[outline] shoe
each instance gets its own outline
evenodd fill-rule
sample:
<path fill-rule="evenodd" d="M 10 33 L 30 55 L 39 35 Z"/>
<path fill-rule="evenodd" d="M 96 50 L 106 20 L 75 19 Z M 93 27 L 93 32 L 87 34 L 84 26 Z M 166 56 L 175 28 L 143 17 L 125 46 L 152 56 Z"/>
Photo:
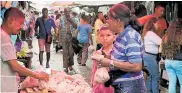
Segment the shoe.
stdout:
<path fill-rule="evenodd" d="M 58 46 L 56 44 L 56 54 L 58 51 Z"/>
<path fill-rule="evenodd" d="M 64 69 L 64 72 L 68 73 L 68 69 Z"/>
<path fill-rule="evenodd" d="M 73 69 L 73 68 L 74 67 L 70 66 L 68 67 L 71 72 Z"/>
<path fill-rule="evenodd" d="M 50 68 L 49 64 L 47 62 L 46 64 L 46 68 Z"/>

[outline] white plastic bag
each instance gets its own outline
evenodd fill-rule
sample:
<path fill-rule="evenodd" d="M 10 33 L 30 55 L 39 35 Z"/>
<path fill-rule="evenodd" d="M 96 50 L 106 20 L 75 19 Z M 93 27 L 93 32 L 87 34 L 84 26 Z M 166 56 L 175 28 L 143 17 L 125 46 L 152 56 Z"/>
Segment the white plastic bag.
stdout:
<path fill-rule="evenodd" d="M 88 48 L 88 50 L 91 54 L 94 50 L 94 49 L 93 45 L 90 45 Z"/>
<path fill-rule="evenodd" d="M 104 67 L 100 67 L 102 68 L 98 68 L 96 71 L 94 78 L 94 82 L 99 84 L 103 84 L 104 83 L 110 79 L 110 77 L 106 68 Z"/>

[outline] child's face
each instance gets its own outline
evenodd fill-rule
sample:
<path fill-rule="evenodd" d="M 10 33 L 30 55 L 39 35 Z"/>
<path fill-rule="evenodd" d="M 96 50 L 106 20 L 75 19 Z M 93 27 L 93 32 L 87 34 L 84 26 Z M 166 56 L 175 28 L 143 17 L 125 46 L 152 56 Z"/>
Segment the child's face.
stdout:
<path fill-rule="evenodd" d="M 99 34 L 98 38 L 101 43 L 103 46 L 104 47 L 111 46 L 109 45 L 113 44 L 114 40 L 115 40 L 115 36 L 114 33 L 109 30 L 101 30 L 99 33 Z"/>

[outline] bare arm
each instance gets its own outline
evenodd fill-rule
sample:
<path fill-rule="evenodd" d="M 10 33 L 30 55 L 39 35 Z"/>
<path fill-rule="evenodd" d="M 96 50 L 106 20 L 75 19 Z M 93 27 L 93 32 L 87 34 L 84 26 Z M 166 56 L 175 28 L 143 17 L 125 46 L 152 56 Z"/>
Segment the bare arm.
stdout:
<path fill-rule="evenodd" d="M 76 30 L 76 37 L 78 37 L 78 30 Z"/>
<path fill-rule="evenodd" d="M 89 35 L 89 37 L 91 41 L 91 45 L 93 45 L 92 34 L 92 32 L 90 32 Z"/>
<path fill-rule="evenodd" d="M 23 67 L 19 64 L 18 63 L 16 59 L 8 61 L 8 63 L 12 69 L 12 70 L 21 74 L 22 75 L 29 76 L 39 79 L 46 80 L 47 81 L 49 77 L 48 76 L 46 73 L 43 73 L 39 74 L 35 73 L 28 69 L 24 67 Z"/>

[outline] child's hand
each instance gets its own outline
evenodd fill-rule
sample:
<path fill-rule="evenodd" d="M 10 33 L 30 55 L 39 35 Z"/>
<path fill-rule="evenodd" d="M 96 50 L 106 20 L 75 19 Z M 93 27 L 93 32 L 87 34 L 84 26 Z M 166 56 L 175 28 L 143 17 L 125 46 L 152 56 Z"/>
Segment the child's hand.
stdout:
<path fill-rule="evenodd" d="M 104 55 L 103 55 L 98 52 L 94 52 L 92 56 L 90 57 L 93 59 L 97 61 L 102 61 L 100 60 L 104 58 Z"/>

